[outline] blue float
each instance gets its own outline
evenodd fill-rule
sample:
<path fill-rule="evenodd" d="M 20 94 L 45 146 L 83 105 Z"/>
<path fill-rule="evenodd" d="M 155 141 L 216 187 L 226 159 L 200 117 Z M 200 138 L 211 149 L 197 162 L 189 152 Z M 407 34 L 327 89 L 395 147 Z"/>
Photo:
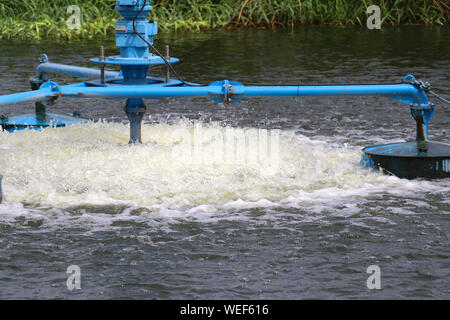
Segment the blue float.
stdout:
<path fill-rule="evenodd" d="M 78 116 L 68 116 L 45 113 L 45 106 L 53 104 L 61 98 L 103 98 L 126 99 L 124 110 L 130 122 L 130 143 L 141 143 L 141 123 L 147 108 L 143 99 L 154 99 L 205 96 L 217 102 L 230 103 L 237 102 L 246 97 L 360 96 L 383 96 L 410 105 L 411 113 L 417 124 L 417 132 L 416 141 L 369 147 L 363 149 L 362 165 L 406 178 L 450 178 L 450 144 L 428 141 L 428 123 L 434 112 L 434 106 L 429 101 L 427 94 L 431 92 L 429 84 L 418 81 L 411 75 L 405 76 L 401 82 L 393 84 L 335 85 L 311 85 L 291 86 L 287 85 L 269 86 L 247 86 L 238 82 L 225 80 L 203 85 L 185 82 L 170 65 L 180 60 L 169 56 L 168 46 L 163 56 L 153 45 L 153 39 L 157 32 L 157 23 L 145 18 L 152 9 L 148 0 L 117 0 L 116 8 L 123 17 L 115 24 L 116 44 L 120 49 L 120 56 L 105 57 L 102 46 L 99 57 L 90 60 L 99 65 L 99 69 L 88 68 L 51 63 L 46 55 L 42 55 L 35 77 L 31 80 L 32 91 L 0 96 L 0 105 L 17 104 L 28 102 L 37 102 L 36 114 L 9 118 L 3 117 L 0 122 L 3 129 L 11 131 L 27 127 L 36 129 L 48 126 L 59 126 L 86 121 Z M 83 78 L 93 78 L 94 80 L 62 86 L 50 79 L 51 74 L 67 75 Z M 147 75 L 149 65 L 166 65 L 166 78 L 158 78 Z M 109 65 L 120 66 L 121 72 L 108 71 L 104 69 Z M 170 78 L 170 74 L 175 75 L 175 79 Z"/>

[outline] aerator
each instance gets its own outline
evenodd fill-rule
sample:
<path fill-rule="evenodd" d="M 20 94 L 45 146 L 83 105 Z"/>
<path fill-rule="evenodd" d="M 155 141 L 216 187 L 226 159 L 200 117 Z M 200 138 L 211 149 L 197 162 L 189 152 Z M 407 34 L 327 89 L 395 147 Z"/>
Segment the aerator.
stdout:
<path fill-rule="evenodd" d="M 419 82 L 411 75 L 406 75 L 400 83 L 390 84 L 338 85 L 306 85 L 248 86 L 238 82 L 225 80 L 203 85 L 184 81 L 171 66 L 180 60 L 170 56 L 168 46 L 163 56 L 153 45 L 153 40 L 157 32 L 157 23 L 146 19 L 147 15 L 152 9 L 148 0 L 117 0 L 116 8 L 123 17 L 115 24 L 116 44 L 120 49 L 120 55 L 105 57 L 103 48 L 101 48 L 99 57 L 91 59 L 99 68 L 89 68 L 52 63 L 45 54 L 41 56 L 40 63 L 31 82 L 32 91 L 0 96 L 0 105 L 17 104 L 28 102 L 36 102 L 36 113 L 9 118 L 4 115 L 0 120 L 3 130 L 13 131 L 28 128 L 37 129 L 50 126 L 57 127 L 87 121 L 76 114 L 70 116 L 46 113 L 46 106 L 52 105 L 62 98 L 103 98 L 126 99 L 124 110 L 130 122 L 130 144 L 142 143 L 141 126 L 146 109 L 144 99 L 154 99 L 205 96 L 209 97 L 214 101 L 229 104 L 248 97 L 358 96 L 384 96 L 410 105 L 411 113 L 417 124 L 417 135 L 415 141 L 368 147 L 363 149 L 361 164 L 367 167 L 379 169 L 402 178 L 450 178 L 450 144 L 428 141 L 428 123 L 434 112 L 434 105 L 430 104 L 427 94 L 431 92 L 429 85 Z M 49 77 L 54 74 L 93 79 L 84 82 L 61 86 Z M 163 78 L 148 76 L 148 68 L 153 65 L 165 65 L 167 75 Z M 121 72 L 109 71 L 105 68 L 112 65 L 120 67 Z"/>

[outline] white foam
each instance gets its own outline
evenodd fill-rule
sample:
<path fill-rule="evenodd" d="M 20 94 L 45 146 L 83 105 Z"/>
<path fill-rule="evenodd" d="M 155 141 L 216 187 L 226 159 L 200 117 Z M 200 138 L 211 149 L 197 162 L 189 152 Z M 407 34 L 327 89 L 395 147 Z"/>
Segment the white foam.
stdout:
<path fill-rule="evenodd" d="M 446 193 L 450 192 L 450 183 L 401 179 L 360 168 L 359 162 L 361 155 L 359 148 L 331 146 L 322 141 L 298 135 L 291 131 L 281 131 L 279 141 L 279 170 L 274 172 L 268 171 L 264 163 L 230 163 L 224 159 L 210 163 L 185 163 L 172 156 L 174 148 L 191 149 L 189 142 L 175 139 L 173 133 L 178 130 L 186 130 L 190 132 L 200 125 L 206 134 L 228 129 L 242 133 L 242 128 L 224 128 L 217 124 L 194 124 L 184 121 L 171 125 L 163 123 L 143 126 L 143 139 L 146 143 L 140 146 L 128 147 L 129 129 L 127 124 L 99 122 L 39 131 L 26 130 L 13 133 L 0 133 L 0 172 L 3 176 L 4 204 L 0 206 L 0 213 L 12 214 L 26 211 L 22 203 L 34 206 L 63 207 L 86 205 L 118 205 L 146 207 L 153 213 L 169 217 L 176 217 L 182 215 L 203 216 L 207 219 L 212 219 L 211 214 L 237 209 L 284 207 L 301 207 L 319 213 L 330 208 L 351 215 L 358 213 L 358 207 L 348 202 L 364 201 L 368 197 L 376 197 L 381 194 L 396 196 L 420 195 L 427 192 Z M 200 158 L 224 146 L 220 141 L 210 139 L 204 143 L 203 153 L 197 154 Z M 103 216 L 84 217 L 95 222 Z M 403 213 L 410 214 L 405 208 Z M 346 210 L 339 209 L 343 205 Z"/>

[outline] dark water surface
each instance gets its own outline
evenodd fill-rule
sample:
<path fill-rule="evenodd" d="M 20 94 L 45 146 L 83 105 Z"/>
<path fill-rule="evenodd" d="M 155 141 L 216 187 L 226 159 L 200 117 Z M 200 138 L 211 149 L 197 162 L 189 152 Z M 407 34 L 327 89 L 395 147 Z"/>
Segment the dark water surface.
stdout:
<path fill-rule="evenodd" d="M 122 100 L 63 100 L 52 108 L 51 112 L 72 113 L 75 109 L 97 121 L 86 125 L 36 132 L 0 133 L 0 172 L 4 177 L 4 203 L 0 205 L 0 298 L 197 299 L 325 299 L 450 298 L 450 181 L 404 180 L 359 168 L 360 148 L 369 145 L 411 140 L 415 137 L 415 124 L 406 105 L 382 97 L 328 98 L 257 98 L 230 105 L 216 104 L 205 98 L 147 101 L 148 110 L 143 131 L 144 146 L 128 147 L 128 128 Z M 348 28 L 306 27 L 294 31 L 254 30 L 192 34 L 161 34 L 155 43 L 161 48 L 167 43 L 171 43 L 171 54 L 183 59 L 175 68 L 186 80 L 205 83 L 226 79 L 249 83 L 283 84 L 342 83 L 397 83 L 408 73 L 427 81 L 448 99 L 450 84 L 450 29 L 412 26 L 374 31 Z M 210 133 L 229 127 L 239 133 L 249 132 L 251 128 L 280 130 L 279 172 L 269 174 L 262 165 L 218 163 L 207 165 L 186 165 L 170 156 L 176 143 L 170 138 L 175 130 L 190 130 L 194 123 Z M 99 40 L 58 44 L 2 41 L 0 45 L 0 95 L 29 89 L 28 83 L 40 53 L 45 52 L 53 62 L 90 66 L 87 60 L 98 55 Z M 430 123 L 430 139 L 449 143 L 449 107 L 434 99 L 436 112 Z M 77 264 L 81 270 L 81 290 L 68 291 L 66 268 Z M 381 290 L 369 290 L 366 285 L 369 265 L 378 265 L 381 271 Z M 2 114 L 14 115 L 34 111 L 33 103 L 0 109 Z M 104 42 L 107 54 L 114 55 L 118 52 L 112 39 Z M 214 151 L 222 147 L 216 140 L 204 145 Z"/>

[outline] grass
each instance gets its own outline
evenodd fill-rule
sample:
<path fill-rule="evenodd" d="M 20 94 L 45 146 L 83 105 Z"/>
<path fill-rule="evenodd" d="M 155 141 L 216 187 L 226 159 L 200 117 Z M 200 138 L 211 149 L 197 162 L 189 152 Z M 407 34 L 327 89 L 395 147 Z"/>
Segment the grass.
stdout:
<path fill-rule="evenodd" d="M 150 17 L 158 23 L 161 31 L 198 31 L 206 29 L 259 28 L 295 27 L 310 24 L 326 24 L 339 26 L 352 25 L 364 26 L 367 18 L 366 8 L 374 4 L 380 6 L 383 24 L 409 24 L 446 25 L 449 17 L 450 3 L 446 0 L 292 0 L 156 0 L 151 2 L 154 7 Z M 115 9 L 116 0 L 7 0 L 0 0 L 0 39 L 31 39 L 38 40 L 43 38 L 64 39 L 88 39 L 96 37 L 106 37 L 114 34 L 114 24 L 120 16 Z M 65 23 L 70 15 L 66 11 L 69 5 L 79 5 L 82 15 L 81 30 L 70 30 Z"/>

